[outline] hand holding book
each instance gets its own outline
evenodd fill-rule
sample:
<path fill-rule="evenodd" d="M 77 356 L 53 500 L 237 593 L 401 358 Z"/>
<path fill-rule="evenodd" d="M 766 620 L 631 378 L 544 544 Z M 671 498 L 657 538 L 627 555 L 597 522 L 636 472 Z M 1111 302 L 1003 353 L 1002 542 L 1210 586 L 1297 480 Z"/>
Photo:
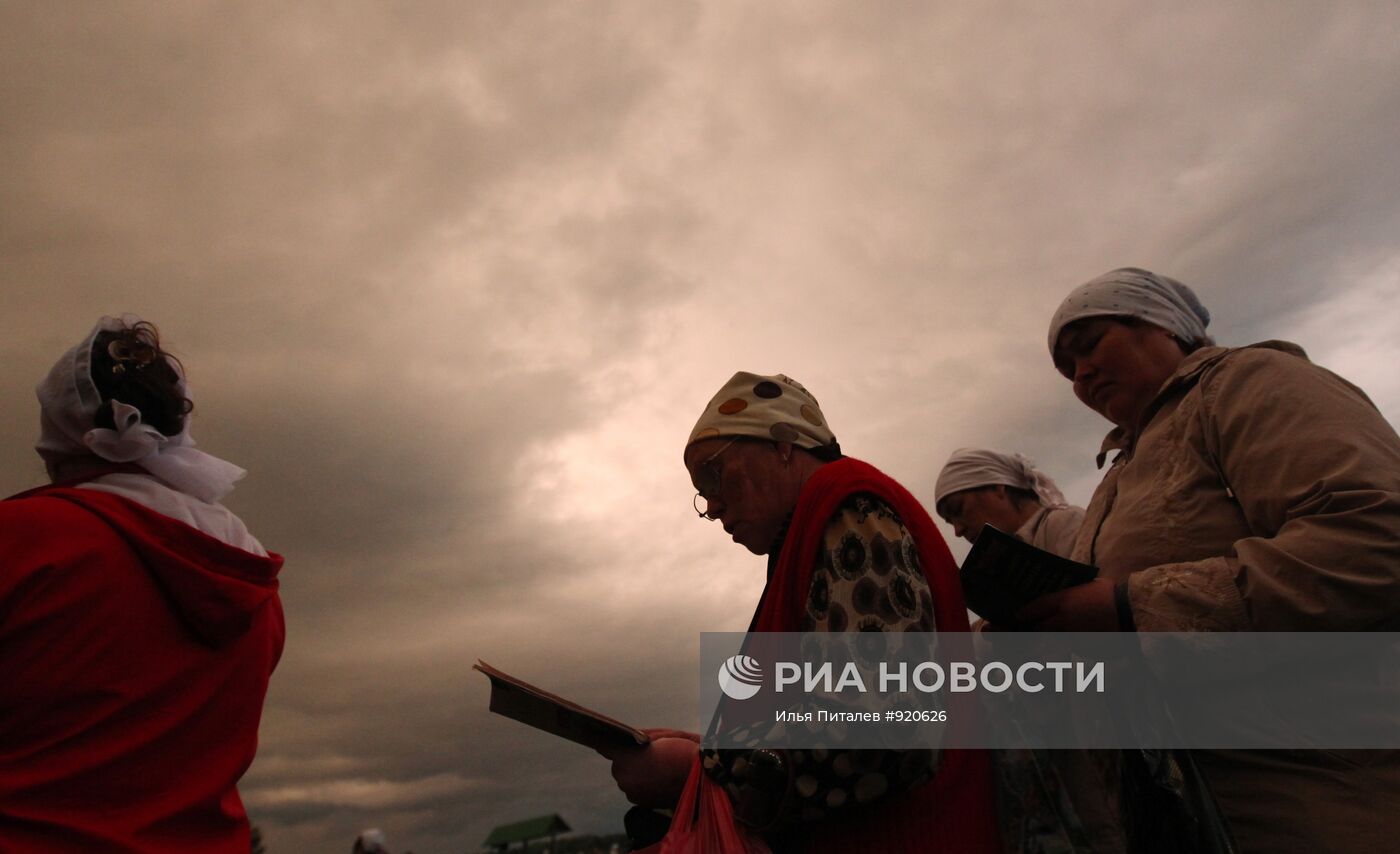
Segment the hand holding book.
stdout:
<path fill-rule="evenodd" d="M 607 754 L 621 748 L 638 748 L 647 745 L 652 739 L 647 733 L 558 696 L 507 674 L 480 660 L 473 667 L 488 676 L 491 682 L 490 710 L 533 727 Z"/>
<path fill-rule="evenodd" d="M 1015 614 L 1015 624 L 1024 629 L 1049 632 L 1086 632 L 1131 630 L 1131 625 L 1125 625 L 1118 606 L 1114 583 L 1106 579 L 1094 579 L 1089 582 L 1044 595 L 1032 601 Z"/>
<path fill-rule="evenodd" d="M 1057 610 L 1049 594 L 1087 584 L 1097 576 L 1097 568 L 1067 559 L 1035 547 L 990 525 L 985 525 L 959 571 L 968 608 L 998 627 L 1018 626 L 1050 619 Z M 1023 612 L 1033 602 L 1035 607 Z"/>

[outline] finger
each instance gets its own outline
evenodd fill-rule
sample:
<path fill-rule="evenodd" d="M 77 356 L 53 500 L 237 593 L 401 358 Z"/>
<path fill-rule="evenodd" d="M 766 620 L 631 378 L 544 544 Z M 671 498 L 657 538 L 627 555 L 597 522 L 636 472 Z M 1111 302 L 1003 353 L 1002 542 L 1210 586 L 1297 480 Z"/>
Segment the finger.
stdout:
<path fill-rule="evenodd" d="M 1034 624 L 1041 623 L 1055 616 L 1061 610 L 1065 592 L 1061 591 L 1048 594 L 1032 601 L 1021 608 L 1015 615 L 1015 622 L 1019 624 Z"/>
<path fill-rule="evenodd" d="M 1072 631 L 1076 630 L 1078 618 L 1074 600 L 1066 598 L 1057 600 L 1054 608 L 1030 621 L 1023 626 L 1023 630 L 1037 632 L 1049 632 Z"/>
<path fill-rule="evenodd" d="M 618 787 L 621 791 L 627 792 L 632 783 L 631 775 L 628 769 L 621 767 L 619 763 L 614 763 L 609 770 Z"/>
<path fill-rule="evenodd" d="M 669 728 L 645 728 L 641 731 L 654 740 L 665 738 L 679 738 L 699 742 L 699 734 L 682 730 Z"/>

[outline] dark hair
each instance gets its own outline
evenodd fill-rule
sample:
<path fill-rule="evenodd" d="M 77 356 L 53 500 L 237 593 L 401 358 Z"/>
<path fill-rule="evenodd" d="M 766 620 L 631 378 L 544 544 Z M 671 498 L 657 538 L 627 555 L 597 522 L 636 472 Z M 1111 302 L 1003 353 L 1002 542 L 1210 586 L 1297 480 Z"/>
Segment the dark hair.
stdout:
<path fill-rule="evenodd" d="M 1194 352 L 1205 347 L 1217 346 L 1214 340 L 1211 336 L 1204 336 L 1190 342 L 1186 342 L 1177 337 L 1177 342 L 1185 354 L 1189 355 Z"/>
<path fill-rule="evenodd" d="M 789 443 L 797 450 L 802 451 L 815 457 L 822 462 L 834 462 L 844 457 L 838 442 L 833 441 L 829 444 L 812 448 L 803 448 L 793 443 Z M 706 438 L 730 439 L 736 442 L 745 443 L 764 443 L 775 446 L 780 442 L 776 439 L 744 435 L 734 436 L 723 435 Z"/>
<path fill-rule="evenodd" d="M 116 400 L 140 410 L 143 421 L 167 436 L 177 436 L 183 429 L 185 416 L 193 410 L 193 404 L 179 389 L 180 375 L 177 371 L 178 360 L 161 349 L 158 330 L 150 322 L 141 321 L 118 330 L 104 330 L 95 337 L 91 353 L 90 375 L 102 399 L 93 421 L 96 426 L 111 429 L 116 428 L 111 401 Z"/>
<path fill-rule="evenodd" d="M 1005 486 L 1006 492 L 1015 507 L 1019 508 L 1028 504 L 1043 505 L 1044 503 L 1039 495 L 1032 490 L 1006 485 Z"/>
<path fill-rule="evenodd" d="M 1170 330 L 1166 330 L 1182 351 L 1184 355 L 1189 355 L 1199 349 L 1209 346 L 1215 346 L 1215 340 L 1208 335 L 1189 341 L 1184 339 Z M 1109 318 L 1129 326 L 1157 326 L 1136 316 L 1124 315 L 1120 316 L 1114 315 Z"/>
<path fill-rule="evenodd" d="M 1040 506 L 1044 506 L 1044 502 L 1039 495 L 1032 490 L 1017 487 L 1005 484 L 985 484 L 985 485 L 960 489 L 945 496 L 935 504 L 935 511 L 946 519 L 947 515 L 942 508 L 947 499 L 954 495 L 977 492 L 992 491 L 1002 488 L 1015 509 L 1020 509 L 1028 504 Z"/>

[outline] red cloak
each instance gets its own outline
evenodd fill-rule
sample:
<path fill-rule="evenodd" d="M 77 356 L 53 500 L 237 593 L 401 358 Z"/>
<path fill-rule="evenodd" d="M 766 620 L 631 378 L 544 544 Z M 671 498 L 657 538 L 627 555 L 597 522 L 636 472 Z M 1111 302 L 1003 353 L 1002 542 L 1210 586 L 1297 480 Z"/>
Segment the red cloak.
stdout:
<path fill-rule="evenodd" d="M 870 465 L 849 457 L 822 466 L 804 485 L 775 568 L 758 607 L 752 630 L 763 632 L 799 632 L 817 553 L 826 525 L 846 496 L 869 492 L 892 506 L 917 544 L 920 561 L 933 598 L 936 625 L 939 632 L 968 632 L 969 625 L 955 562 L 940 532 L 919 502 L 897 482 Z M 993 777 L 989 753 L 984 750 L 942 750 L 940 767 L 930 782 L 866 809 L 823 824 L 805 840 L 803 851 L 884 854 L 895 852 L 943 852 L 947 854 L 999 854 L 1001 847 L 995 823 Z M 976 726 L 977 722 L 954 711 L 951 727 Z"/>
<path fill-rule="evenodd" d="M 250 827 L 235 785 L 254 757 L 258 725 L 270 675 L 280 656 L 285 635 L 277 578 L 283 558 L 250 554 L 121 497 L 94 490 L 46 486 L 0 502 L 0 850 L 29 852 L 116 851 L 247 853 Z"/>

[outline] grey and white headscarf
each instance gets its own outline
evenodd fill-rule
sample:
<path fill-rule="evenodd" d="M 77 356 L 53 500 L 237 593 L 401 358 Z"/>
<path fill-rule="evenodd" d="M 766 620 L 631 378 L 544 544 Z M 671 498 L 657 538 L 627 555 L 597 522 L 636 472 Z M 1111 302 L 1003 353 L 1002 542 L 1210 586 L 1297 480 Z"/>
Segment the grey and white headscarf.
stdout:
<path fill-rule="evenodd" d="M 1133 317 L 1167 330 L 1186 344 L 1213 343 L 1205 331 L 1211 315 L 1193 291 L 1187 286 L 1171 278 L 1138 268 L 1126 267 L 1108 272 L 1073 290 L 1062 302 L 1050 323 L 1048 345 L 1053 357 L 1058 337 L 1066 325 L 1082 319 L 1107 316 L 1124 316 Z"/>
<path fill-rule="evenodd" d="M 1033 492 L 1044 506 L 1052 507 L 1068 506 L 1065 497 L 1052 479 L 1035 467 L 1031 460 L 1018 453 L 1009 453 L 977 448 L 962 448 L 954 451 L 938 476 L 935 487 L 935 508 L 947 496 L 970 489 L 1002 485 Z"/>

